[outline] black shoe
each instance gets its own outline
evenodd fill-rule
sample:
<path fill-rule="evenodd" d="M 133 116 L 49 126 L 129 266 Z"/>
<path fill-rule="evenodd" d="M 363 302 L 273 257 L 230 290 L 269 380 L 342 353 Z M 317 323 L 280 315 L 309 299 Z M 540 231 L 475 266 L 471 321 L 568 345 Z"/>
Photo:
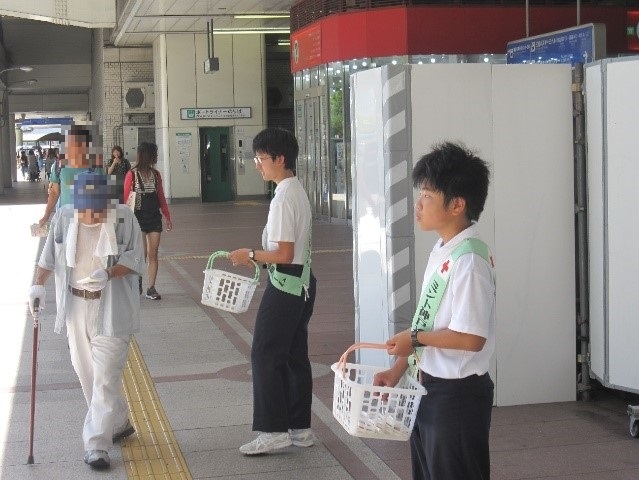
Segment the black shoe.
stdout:
<path fill-rule="evenodd" d="M 146 294 L 146 298 L 154 300 L 160 300 L 161 298 L 160 294 L 158 293 L 154 287 L 150 287 L 149 289 L 148 287 Z"/>

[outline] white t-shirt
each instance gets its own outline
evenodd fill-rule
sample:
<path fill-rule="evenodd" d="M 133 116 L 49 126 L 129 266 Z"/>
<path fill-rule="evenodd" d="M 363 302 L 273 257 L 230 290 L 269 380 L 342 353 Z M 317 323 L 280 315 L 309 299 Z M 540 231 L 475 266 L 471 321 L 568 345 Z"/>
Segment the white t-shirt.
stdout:
<path fill-rule="evenodd" d="M 90 224 L 79 223 L 76 250 L 76 267 L 72 269 L 70 276 L 70 285 L 75 288 L 84 289 L 84 285 L 76 283 L 77 281 L 88 277 L 96 270 L 105 267 L 104 263 L 101 258 L 94 256 L 94 252 L 100 237 L 102 223 Z"/>
<path fill-rule="evenodd" d="M 263 232 L 262 245 L 265 250 L 274 250 L 278 248 L 278 242 L 294 242 L 294 257 L 291 263 L 301 265 L 305 264 L 305 251 L 308 244 L 309 231 L 312 217 L 308 197 L 297 177 L 292 177 L 283 180 L 278 183 L 270 205 L 267 223 Z"/>
<path fill-rule="evenodd" d="M 435 377 L 451 379 L 464 378 L 474 374 L 481 375 L 488 371 L 490 358 L 494 352 L 495 340 L 495 285 L 491 266 L 479 255 L 471 253 L 459 257 L 455 263 L 434 322 L 433 331 L 447 329 L 480 336 L 486 339 L 483 349 L 477 352 L 429 347 L 424 347 L 420 363 L 421 370 Z M 441 239 L 437 242 L 430 255 L 426 269 L 422 288 L 426 287 L 434 270 L 442 265 L 461 241 L 467 238 L 479 238 L 477 226 L 473 224 L 442 246 Z"/>

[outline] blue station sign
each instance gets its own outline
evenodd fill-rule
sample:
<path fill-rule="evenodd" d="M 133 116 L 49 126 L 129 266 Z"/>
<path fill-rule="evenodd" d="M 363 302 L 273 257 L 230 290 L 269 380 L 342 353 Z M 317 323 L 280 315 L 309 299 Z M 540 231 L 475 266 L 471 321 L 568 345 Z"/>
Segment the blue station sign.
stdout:
<path fill-rule="evenodd" d="M 523 39 L 507 42 L 507 64 L 566 64 L 587 63 L 606 57 L 605 24 L 587 24 L 566 29 Z"/>

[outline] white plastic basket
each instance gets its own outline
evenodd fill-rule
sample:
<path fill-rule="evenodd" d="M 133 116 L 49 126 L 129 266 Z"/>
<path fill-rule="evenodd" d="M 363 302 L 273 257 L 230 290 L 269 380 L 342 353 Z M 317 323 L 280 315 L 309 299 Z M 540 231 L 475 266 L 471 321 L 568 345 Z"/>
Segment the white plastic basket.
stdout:
<path fill-rule="evenodd" d="M 204 280 L 201 303 L 219 309 L 235 313 L 241 313 L 247 311 L 254 292 L 259 282 L 260 271 L 258 265 L 252 261 L 255 268 L 255 274 L 253 278 L 247 277 L 221 270 L 212 268 L 214 260 L 219 257 L 228 257 L 228 252 L 224 251 L 219 251 L 212 254 L 209 258 L 204 274 Z"/>
<path fill-rule="evenodd" d="M 404 375 L 395 387 L 372 386 L 375 373 L 385 370 L 384 367 L 367 366 L 346 363 L 346 358 L 351 351 L 361 348 L 387 348 L 385 344 L 355 343 L 343 354 L 339 362 L 333 364 L 331 368 L 335 372 L 333 402 L 333 415 L 349 434 L 360 437 L 405 441 L 409 439 L 414 425 L 421 397 L 426 394 L 426 389 L 414 379 Z"/>

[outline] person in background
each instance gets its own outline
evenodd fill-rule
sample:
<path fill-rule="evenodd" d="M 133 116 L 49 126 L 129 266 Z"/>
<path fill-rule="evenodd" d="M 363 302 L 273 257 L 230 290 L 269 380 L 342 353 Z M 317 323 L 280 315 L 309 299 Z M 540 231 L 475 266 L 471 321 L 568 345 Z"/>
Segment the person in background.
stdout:
<path fill-rule="evenodd" d="M 27 156 L 28 162 L 28 179 L 34 178 L 40 170 L 38 160 L 38 156 L 36 156 L 36 152 L 34 149 L 30 149 Z"/>
<path fill-rule="evenodd" d="M 134 212 L 143 234 L 144 251 L 148 264 L 148 286 L 145 297 L 154 300 L 160 300 L 161 296 L 156 290 L 155 285 L 158 268 L 158 253 L 161 235 L 163 230 L 162 219 L 164 214 L 167 232 L 172 230 L 172 223 L 169 208 L 164 194 L 160 172 L 154 168 L 158 159 L 158 151 L 156 143 L 143 142 L 138 146 L 136 164 L 126 175 L 124 185 L 124 199 L 128 199 L 129 194 L 133 191 L 137 192 Z M 142 280 L 140 277 L 139 282 L 140 295 L 142 292 Z"/>
<path fill-rule="evenodd" d="M 35 150 L 35 154 L 38 168 L 38 171 L 41 171 L 44 166 L 44 153 L 40 150 Z"/>
<path fill-rule="evenodd" d="M 61 333 L 66 326 L 72 365 L 77 373 L 88 408 L 83 427 L 84 461 L 94 469 L 107 469 L 110 465 L 109 450 L 115 441 L 133 434 L 135 430 L 129 421 L 127 405 L 122 395 L 122 381 L 131 335 L 139 330 L 140 297 L 137 293 L 136 277 L 144 267 L 142 238 L 138 223 L 129 208 L 118 204 L 114 181 L 102 174 L 86 172 L 76 175 L 72 185 L 72 203 L 61 207 L 52 218 L 51 227 L 39 260 L 35 281 L 29 292 L 29 306 L 33 315 L 36 298 L 40 307 L 44 309 L 46 292 L 44 283 L 55 272 L 56 306 L 55 333 Z"/>
<path fill-rule="evenodd" d="M 241 446 L 239 450 L 245 455 L 265 454 L 291 445 L 308 448 L 314 444 L 314 435 L 311 429 L 312 381 L 311 365 L 308 355 L 308 324 L 312 315 L 316 294 L 316 280 L 311 270 L 311 209 L 307 194 L 294 172 L 299 149 L 295 136 L 286 129 L 269 128 L 257 134 L 253 141 L 256 167 L 265 181 L 272 181 L 277 184 L 262 237 L 262 249 L 241 248 L 229 253 L 232 263 L 253 266 L 251 260 L 268 264 L 268 281 L 256 316 L 251 356 L 253 391 L 253 430 L 260 433 L 254 440 Z"/>
<path fill-rule="evenodd" d="M 431 252 L 425 272 L 421 295 L 410 329 L 396 334 L 386 342 L 389 354 L 398 356 L 392 368 L 374 375 L 374 385 L 394 387 L 413 361 L 419 369 L 419 378 L 427 393 L 421 400 L 410 441 L 413 480 L 489 480 L 490 474 L 489 436 L 494 389 L 488 370 L 495 343 L 495 285 L 493 260 L 487 245 L 479 239 L 477 222 L 484 207 L 489 185 L 489 169 L 484 161 L 461 145 L 446 142 L 437 146 L 415 164 L 412 174 L 413 184 L 420 194 L 415 204 L 415 220 L 422 231 L 435 231 L 440 237 Z"/>
<path fill-rule="evenodd" d="M 103 173 L 102 168 L 101 136 L 96 124 L 91 123 L 87 124 L 72 124 L 65 133 L 65 139 L 61 146 L 59 160 L 52 169 L 45 213 L 38 223 L 41 227 L 48 221 L 53 211 L 57 208 L 71 203 L 71 186 L 76 175 L 83 172 L 92 171 L 98 173 Z"/>
<path fill-rule="evenodd" d="M 45 159 L 45 165 L 44 163 L 45 173 L 45 178 L 50 181 L 51 172 L 53 167 L 58 160 L 57 156 L 57 152 L 55 148 L 49 148 L 47 151 L 47 155 Z"/>
<path fill-rule="evenodd" d="M 111 158 L 107 160 L 104 167 L 108 175 L 115 175 L 118 183 L 118 191 L 122 202 L 124 202 L 124 180 L 126 175 L 131 169 L 131 164 L 124 156 L 122 148 L 117 145 L 112 148 L 111 154 Z"/>
<path fill-rule="evenodd" d="M 28 168 L 29 164 L 27 156 L 24 150 L 22 150 L 20 156 L 20 169 L 22 173 L 23 179 L 23 180 L 27 180 L 28 174 Z"/>

